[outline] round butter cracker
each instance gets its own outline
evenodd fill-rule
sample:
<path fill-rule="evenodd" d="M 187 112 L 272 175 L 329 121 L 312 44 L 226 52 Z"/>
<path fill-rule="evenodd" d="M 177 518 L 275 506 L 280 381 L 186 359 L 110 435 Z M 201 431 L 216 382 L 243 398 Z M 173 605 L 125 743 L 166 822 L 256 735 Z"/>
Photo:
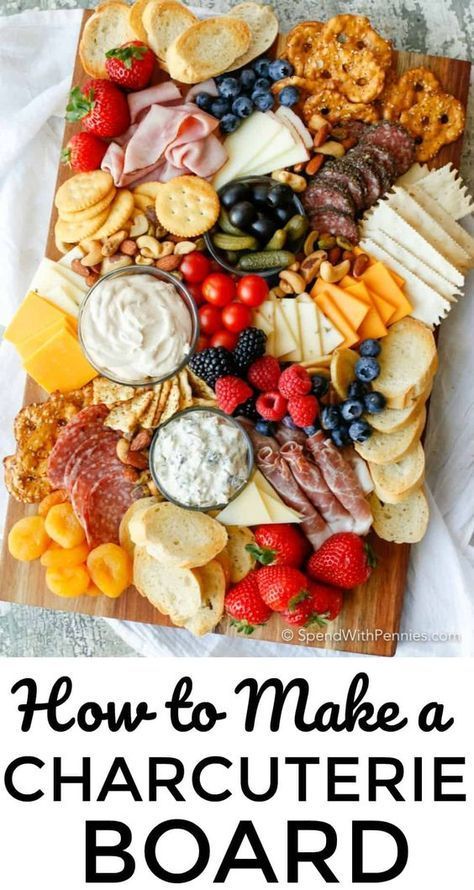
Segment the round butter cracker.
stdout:
<path fill-rule="evenodd" d="M 68 243 L 76 243 L 94 234 L 106 221 L 108 216 L 108 209 L 106 208 L 103 212 L 89 220 L 85 220 L 78 222 L 68 222 L 58 218 L 55 228 L 55 235 L 58 240 Z"/>
<path fill-rule="evenodd" d="M 108 237 L 117 232 L 127 223 L 133 213 L 135 208 L 133 195 L 128 189 L 120 189 L 107 211 L 107 215 L 100 229 L 94 233 L 96 241 Z"/>
<path fill-rule="evenodd" d="M 195 176 L 181 176 L 173 179 L 161 185 L 157 195 L 155 209 L 159 221 L 170 233 L 182 237 L 194 237 L 202 234 L 210 229 L 217 221 L 220 210 L 220 203 L 216 192 L 212 185 L 205 180 Z"/>
<path fill-rule="evenodd" d="M 94 218 L 104 211 L 112 202 L 115 196 L 117 190 L 114 186 L 101 200 L 92 206 L 79 211 L 70 212 L 62 210 L 59 215 L 61 219 L 68 222 L 80 222 Z"/>
<path fill-rule="evenodd" d="M 57 191 L 55 199 L 55 204 L 59 212 L 77 212 L 93 206 L 103 199 L 111 190 L 114 184 L 110 173 L 100 170 L 79 173 L 64 182 Z"/>

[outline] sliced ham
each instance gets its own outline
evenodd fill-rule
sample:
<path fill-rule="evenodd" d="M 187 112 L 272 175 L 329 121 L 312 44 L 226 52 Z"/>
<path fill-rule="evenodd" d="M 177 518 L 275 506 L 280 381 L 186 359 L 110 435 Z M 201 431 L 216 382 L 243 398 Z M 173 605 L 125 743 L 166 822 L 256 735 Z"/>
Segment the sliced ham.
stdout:
<path fill-rule="evenodd" d="M 320 470 L 329 488 L 353 518 L 354 524 L 353 531 L 360 536 L 368 533 L 373 521 L 371 510 L 353 468 L 329 439 L 320 431 L 319 431 L 307 439 L 307 447 Z"/>
<path fill-rule="evenodd" d="M 329 488 L 319 468 L 304 452 L 302 445 L 294 441 L 288 441 L 280 448 L 280 453 L 290 466 L 291 471 L 297 482 L 328 525 L 332 534 L 344 531 L 353 531 L 354 525 L 352 517 Z"/>
<path fill-rule="evenodd" d="M 202 92 L 206 93 L 211 96 L 216 97 L 219 95 L 216 83 L 214 79 L 210 79 L 201 83 L 193 85 L 188 91 L 185 97 L 185 102 L 191 102 L 195 99 L 196 95 Z"/>
<path fill-rule="evenodd" d="M 128 96 L 128 101 L 131 123 L 135 124 L 141 114 L 155 104 L 163 105 L 167 105 L 173 102 L 181 102 L 182 98 L 181 93 L 177 85 L 173 81 L 169 80 L 164 82 L 130 94 Z"/>

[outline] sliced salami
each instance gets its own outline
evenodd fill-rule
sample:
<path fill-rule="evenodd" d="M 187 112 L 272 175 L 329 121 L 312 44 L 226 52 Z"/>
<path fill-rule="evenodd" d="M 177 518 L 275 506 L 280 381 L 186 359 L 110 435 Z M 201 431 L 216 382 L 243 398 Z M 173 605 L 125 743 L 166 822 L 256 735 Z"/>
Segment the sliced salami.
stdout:
<path fill-rule="evenodd" d="M 375 163 L 378 169 L 382 174 L 387 191 L 392 186 L 396 179 L 398 174 L 398 168 L 394 157 L 390 152 L 375 145 L 363 144 L 355 150 L 358 156 L 371 158 Z"/>
<path fill-rule="evenodd" d="M 339 183 L 315 179 L 303 194 L 303 203 L 308 213 L 321 207 L 331 206 L 334 210 L 355 216 L 355 205 L 348 189 L 343 185 Z"/>
<path fill-rule="evenodd" d="M 103 405 L 96 405 L 85 408 L 71 419 L 57 440 L 51 452 L 48 463 L 48 477 L 51 484 L 54 488 L 64 487 L 64 478 L 67 464 L 72 454 L 79 445 L 88 438 L 98 425 L 102 424 L 108 413 L 107 407 Z"/>
<path fill-rule="evenodd" d="M 347 138 L 360 140 L 372 127 L 369 123 L 357 120 L 346 120 L 337 125 L 336 129 L 338 138 L 348 139 Z"/>
<path fill-rule="evenodd" d="M 116 454 L 117 443 L 120 437 L 118 433 L 102 426 L 84 441 L 74 451 L 67 465 L 64 478 L 66 488 L 71 491 L 77 479 L 82 475 L 87 475 L 91 478 L 96 478 L 98 469 L 101 464 L 110 467 L 110 463 L 117 459 Z"/>
<path fill-rule="evenodd" d="M 368 158 L 362 159 L 356 155 L 349 152 L 346 157 L 347 157 L 346 163 L 356 169 L 360 174 L 364 181 L 366 192 L 366 199 L 365 206 L 370 207 L 377 201 L 384 191 L 380 175 L 373 161 Z"/>
<path fill-rule="evenodd" d="M 397 165 L 397 172 L 398 176 L 403 175 L 413 163 L 415 159 L 415 144 L 413 139 L 409 133 L 400 124 L 389 121 L 384 121 L 373 126 L 362 138 L 361 142 L 372 145 L 376 145 L 386 150 L 394 157 Z"/>
<path fill-rule="evenodd" d="M 359 240 L 359 233 L 357 224 L 353 218 L 348 214 L 333 210 L 332 207 L 322 207 L 310 213 L 309 217 L 311 225 L 314 229 L 321 233 L 328 233 L 333 235 L 342 237 L 353 244 L 357 244 Z"/>
<path fill-rule="evenodd" d="M 343 160 L 339 160 L 325 164 L 317 178 L 319 182 L 323 181 L 332 183 L 341 188 L 346 188 L 351 196 L 357 211 L 364 210 L 366 205 L 366 193 L 364 181 L 358 172 L 353 168 L 347 166 Z"/>
<path fill-rule="evenodd" d="M 113 473 L 103 477 L 90 491 L 84 505 L 83 513 L 87 542 L 93 548 L 103 543 L 119 543 L 119 528 L 121 520 L 131 503 L 142 495 L 135 483 L 128 481 L 124 474 Z"/>
<path fill-rule="evenodd" d="M 382 193 L 388 191 L 392 183 L 391 178 L 388 173 L 387 166 L 376 154 L 370 146 L 361 145 L 349 152 L 351 161 L 356 161 L 363 164 L 367 163 L 376 174 L 380 182 L 382 189 Z"/>
<path fill-rule="evenodd" d="M 105 476 L 116 474 L 123 476 L 124 465 L 116 457 L 116 444 L 118 437 L 108 435 L 109 431 L 105 431 L 101 438 L 97 438 L 91 446 L 83 452 L 69 476 L 67 486 L 71 496 L 71 501 L 75 512 L 79 520 L 84 524 L 85 503 L 89 494 L 97 483 Z"/>

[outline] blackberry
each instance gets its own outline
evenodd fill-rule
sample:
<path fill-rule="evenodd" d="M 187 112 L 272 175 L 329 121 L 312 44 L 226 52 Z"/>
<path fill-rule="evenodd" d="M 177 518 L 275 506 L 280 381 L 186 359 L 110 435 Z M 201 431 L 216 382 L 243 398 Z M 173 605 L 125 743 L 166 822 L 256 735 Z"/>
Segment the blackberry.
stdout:
<path fill-rule="evenodd" d="M 257 359 L 263 356 L 265 351 L 267 336 L 261 329 L 250 327 L 242 331 L 239 335 L 236 347 L 235 348 L 233 354 L 236 367 L 240 373 L 245 373 L 249 366 Z"/>
<path fill-rule="evenodd" d="M 259 415 L 256 409 L 256 396 L 252 396 L 240 405 L 238 407 L 234 412 L 234 416 L 238 417 L 242 417 L 246 418 L 250 420 L 255 420 L 259 419 Z"/>
<path fill-rule="evenodd" d="M 217 381 L 221 376 L 235 375 L 235 363 L 231 352 L 223 347 L 208 347 L 193 355 L 189 363 L 190 369 L 199 377 L 205 381 L 208 385 L 214 389 Z"/>

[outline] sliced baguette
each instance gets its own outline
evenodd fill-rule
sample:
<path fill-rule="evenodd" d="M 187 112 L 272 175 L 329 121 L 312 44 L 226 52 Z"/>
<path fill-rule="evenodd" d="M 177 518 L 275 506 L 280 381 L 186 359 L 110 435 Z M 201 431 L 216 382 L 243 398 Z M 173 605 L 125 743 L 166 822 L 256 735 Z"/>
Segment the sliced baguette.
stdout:
<path fill-rule="evenodd" d="M 254 59 L 266 52 L 272 45 L 278 34 L 278 19 L 271 6 L 258 4 L 253 2 L 243 2 L 231 8 L 232 18 L 237 18 L 247 23 L 251 31 L 251 39 L 250 46 L 244 54 L 234 61 L 228 70 L 234 70 L 248 64 Z"/>
<path fill-rule="evenodd" d="M 409 450 L 401 460 L 392 463 L 380 465 L 380 464 L 369 463 L 369 468 L 375 487 L 375 493 L 383 503 L 395 504 L 404 500 L 413 492 L 420 487 L 424 480 L 425 466 L 425 455 L 423 447 L 418 440 Z"/>
<path fill-rule="evenodd" d="M 233 584 L 237 583 L 245 577 L 255 567 L 255 558 L 246 549 L 247 545 L 255 543 L 255 538 L 252 532 L 249 528 L 241 526 L 226 526 L 229 538 L 226 547 L 226 551 L 230 559 L 230 580 Z"/>
<path fill-rule="evenodd" d="M 386 407 L 396 410 L 402 410 L 413 405 L 427 389 L 431 391 L 433 384 L 435 375 L 437 371 L 439 362 L 437 353 L 435 355 L 426 376 L 419 384 L 415 386 L 408 392 L 402 395 L 387 399 Z"/>
<path fill-rule="evenodd" d="M 79 53 L 82 65 L 87 74 L 95 78 L 106 78 L 107 74 L 105 66 L 106 52 L 127 42 L 136 39 L 136 35 L 131 27 L 129 19 L 129 7 L 123 3 L 111 2 L 103 5 L 88 20 L 84 28 L 79 47 Z"/>
<path fill-rule="evenodd" d="M 169 616 L 173 623 L 180 625 L 192 618 L 198 611 L 202 605 L 200 579 L 193 571 L 177 567 L 165 566 L 161 564 L 149 554 L 145 547 L 137 546 L 135 550 L 133 579 L 138 591 L 152 603 L 161 613 Z"/>
<path fill-rule="evenodd" d="M 200 608 L 191 618 L 184 622 L 183 626 L 192 633 L 199 636 L 212 632 L 223 616 L 226 584 L 223 568 L 217 560 L 214 560 L 194 571 L 200 582 L 202 593 Z"/>
<path fill-rule="evenodd" d="M 374 429 L 387 434 L 398 431 L 411 423 L 416 416 L 420 413 L 429 397 L 431 393 L 433 381 L 431 380 L 429 384 L 422 394 L 416 398 L 405 407 L 401 409 L 386 408 L 378 414 L 367 414 L 366 419 Z"/>
<path fill-rule="evenodd" d="M 142 14 L 142 21 L 147 37 L 147 42 L 160 60 L 165 62 L 167 50 L 177 37 L 198 21 L 197 17 L 186 7 L 174 0 L 152 0 L 146 4 Z"/>
<path fill-rule="evenodd" d="M 185 568 L 192 568 L 204 565 L 216 556 L 226 546 L 228 538 L 225 528 L 213 518 L 204 513 L 186 510 L 168 502 L 164 502 L 153 506 L 139 515 L 147 552 L 164 565 Z"/>
<path fill-rule="evenodd" d="M 411 544 L 419 542 L 425 535 L 429 519 L 429 507 L 423 489 L 419 488 L 399 504 L 383 504 L 374 493 L 370 498 L 370 504 L 374 519 L 373 528 L 377 535 L 383 540 L 399 544 L 406 543 Z"/>
<path fill-rule="evenodd" d="M 252 33 L 246 22 L 226 16 L 220 16 L 201 21 L 181 33 L 170 46 L 166 54 L 166 61 L 171 78 L 186 83 L 198 83 L 227 70 L 233 62 L 246 52 L 251 43 Z"/>
<path fill-rule="evenodd" d="M 387 434 L 378 431 L 374 431 L 368 440 L 362 443 L 354 443 L 355 450 L 363 459 L 370 463 L 382 465 L 400 461 L 420 438 L 426 422 L 426 409 L 424 406 L 419 415 L 409 424 L 403 428 L 393 433 Z"/>
<path fill-rule="evenodd" d="M 134 501 L 130 506 L 122 518 L 119 529 L 119 544 L 131 555 L 133 555 L 136 543 L 131 537 L 130 528 L 130 524 L 134 517 L 136 521 L 139 515 L 147 510 L 152 505 L 157 502 L 157 498 L 150 496 Z"/>
<path fill-rule="evenodd" d="M 130 25 L 137 38 L 145 43 L 148 43 L 148 36 L 143 24 L 143 15 L 145 8 L 150 2 L 154 2 L 154 0 L 136 0 L 129 9 L 129 19 Z"/>
<path fill-rule="evenodd" d="M 379 357 L 380 374 L 377 380 L 377 388 L 390 402 L 389 407 L 405 407 L 426 388 L 436 369 L 436 345 L 432 331 L 421 322 L 411 317 L 406 317 L 390 327 L 389 331 L 382 341 L 382 349 Z"/>

